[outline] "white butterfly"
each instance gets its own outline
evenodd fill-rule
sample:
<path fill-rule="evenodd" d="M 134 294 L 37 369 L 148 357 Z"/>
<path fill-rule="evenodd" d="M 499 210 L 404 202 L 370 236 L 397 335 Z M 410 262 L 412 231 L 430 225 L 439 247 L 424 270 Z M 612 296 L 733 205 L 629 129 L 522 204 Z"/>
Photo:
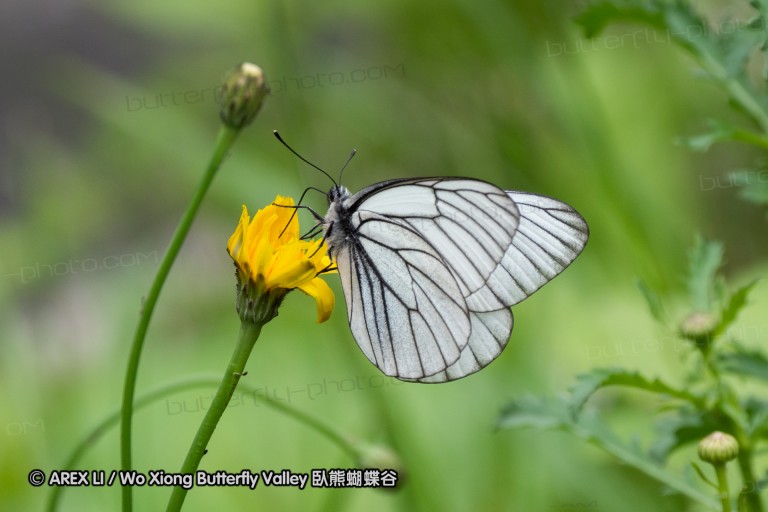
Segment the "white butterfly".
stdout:
<path fill-rule="evenodd" d="M 473 179 L 443 177 L 393 180 L 374 184 L 353 195 L 343 186 L 335 185 L 328 194 L 329 211 L 321 223 L 330 255 L 335 258 L 346 301 L 350 328 L 364 355 L 385 374 L 402 380 L 435 383 L 458 379 L 484 368 L 502 352 L 511 334 L 513 318 L 509 307 L 523 300 L 566 268 L 584 248 L 588 238 L 588 225 L 571 206 L 545 196 L 503 190 L 487 182 Z"/>

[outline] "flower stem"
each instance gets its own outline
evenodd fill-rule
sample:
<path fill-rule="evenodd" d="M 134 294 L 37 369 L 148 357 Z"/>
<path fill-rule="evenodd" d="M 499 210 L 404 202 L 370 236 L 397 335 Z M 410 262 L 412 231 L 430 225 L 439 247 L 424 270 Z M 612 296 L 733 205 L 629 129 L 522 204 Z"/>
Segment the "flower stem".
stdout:
<path fill-rule="evenodd" d="M 257 388 L 242 382 L 239 387 L 243 392 L 250 393 L 252 398 L 260 401 L 291 417 L 322 435 L 356 460 L 360 459 L 359 443 L 354 442 L 350 436 L 338 431 L 331 425 L 320 419 L 303 412 L 293 406 L 261 393 Z M 134 412 L 161 399 L 185 390 L 201 387 L 218 387 L 221 380 L 217 377 L 201 377 L 189 377 L 182 380 L 162 385 L 138 397 L 134 403 Z M 115 425 L 119 423 L 122 409 L 118 409 L 105 418 L 80 441 L 62 466 L 62 470 L 74 470 L 82 457 L 97 441 Z M 58 509 L 62 493 L 67 487 L 55 486 L 51 490 L 46 510 L 50 512 L 54 512 Z"/>
<path fill-rule="evenodd" d="M 739 455 L 737 459 L 742 477 L 744 488 L 740 494 L 747 506 L 746 510 L 750 512 L 762 512 L 764 510 L 759 492 L 759 487 L 752 468 L 752 461 L 753 453 L 750 445 L 746 442 L 741 441 L 741 445 Z"/>
<path fill-rule="evenodd" d="M 191 474 L 196 471 L 205 452 L 209 441 L 234 392 L 253 347 L 259 335 L 263 324 L 259 323 L 242 322 L 238 343 L 212 402 L 200 425 L 180 471 L 183 474 Z M 166 511 L 171 512 L 176 512 L 180 511 L 188 491 L 179 485 L 173 489 Z"/>
<path fill-rule="evenodd" d="M 722 508 L 722 512 L 731 512 L 730 499 L 730 493 L 729 491 L 725 463 L 719 463 L 717 464 L 713 464 L 717 478 L 719 494 Z"/>
<path fill-rule="evenodd" d="M 153 311 L 163 285 L 178 254 L 205 195 L 228 150 L 241 130 L 222 125 L 217 136 L 214 152 L 196 193 L 183 216 L 159 267 L 153 283 L 141 309 L 139 322 L 133 340 L 124 382 L 121 418 L 121 468 L 125 471 L 132 470 L 132 420 L 135 390 L 139 363 L 145 337 Z M 132 512 L 132 487 L 125 485 L 122 489 L 122 512 Z"/>

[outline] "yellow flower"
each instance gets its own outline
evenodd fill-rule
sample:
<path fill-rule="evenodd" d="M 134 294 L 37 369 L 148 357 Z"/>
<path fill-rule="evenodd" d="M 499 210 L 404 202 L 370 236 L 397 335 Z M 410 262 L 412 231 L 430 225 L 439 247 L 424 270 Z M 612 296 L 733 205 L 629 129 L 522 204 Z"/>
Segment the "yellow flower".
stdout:
<path fill-rule="evenodd" d="M 295 209 L 284 207 L 294 205 L 293 198 L 278 196 L 272 204 L 260 209 L 251 220 L 244 205 L 239 224 L 229 240 L 227 248 L 238 270 L 237 274 L 241 286 L 240 291 L 257 302 L 265 293 L 276 297 L 275 310 L 286 293 L 297 288 L 316 300 L 318 311 L 318 323 L 329 319 L 335 301 L 332 289 L 317 275 L 331 266 L 331 260 L 327 254 L 327 249 L 321 240 L 309 241 L 301 240 L 297 215 L 292 217 Z"/>

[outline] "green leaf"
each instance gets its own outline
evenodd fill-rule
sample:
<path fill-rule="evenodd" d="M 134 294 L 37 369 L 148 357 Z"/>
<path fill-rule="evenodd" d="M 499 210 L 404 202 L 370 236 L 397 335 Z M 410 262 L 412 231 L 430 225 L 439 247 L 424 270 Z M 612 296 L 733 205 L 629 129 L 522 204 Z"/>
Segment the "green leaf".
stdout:
<path fill-rule="evenodd" d="M 739 192 L 739 196 L 746 201 L 757 204 L 768 204 L 768 181 L 764 182 L 758 182 L 742 187 Z"/>
<path fill-rule="evenodd" d="M 567 405 L 561 400 L 527 397 L 512 402 L 502 413 L 498 423 L 500 428 L 522 428 L 526 427 L 541 428 L 558 428 L 574 435 L 594 445 L 613 456 L 660 482 L 675 492 L 682 494 L 712 510 L 719 510 L 717 502 L 708 494 L 704 493 L 689 482 L 659 465 L 635 443 L 625 443 L 602 422 L 596 414 L 588 413 L 582 414 L 577 422 L 569 418 Z"/>
<path fill-rule="evenodd" d="M 768 359 L 763 353 L 756 351 L 749 351 L 743 348 L 737 348 L 735 352 L 720 353 L 717 357 L 717 365 L 721 371 L 746 376 L 756 377 L 768 381 Z"/>
<path fill-rule="evenodd" d="M 757 204 L 768 204 L 768 169 L 739 169 L 728 174 L 729 182 L 735 186 L 739 187 L 739 196 L 745 200 Z"/>
<path fill-rule="evenodd" d="M 574 20 L 582 27 L 586 38 L 594 37 L 604 30 L 607 25 L 614 23 L 635 23 L 649 26 L 657 30 L 664 32 L 670 36 L 680 45 L 693 51 L 703 46 L 710 46 L 710 34 L 705 21 L 693 11 L 688 3 L 678 0 L 674 1 L 652 0 L 598 0 L 590 3 Z"/>
<path fill-rule="evenodd" d="M 572 423 L 565 403 L 561 400 L 546 398 L 540 398 L 532 396 L 526 396 L 512 402 L 503 410 L 498 423 L 498 428 L 532 428 L 540 430 L 555 429 L 561 429 Z"/>
<path fill-rule="evenodd" d="M 766 34 L 761 24 L 741 25 L 739 21 L 734 21 L 729 26 L 723 22 L 720 23 L 721 28 L 731 26 L 735 29 L 730 31 L 721 30 L 719 41 L 722 53 L 722 57 L 727 75 L 731 77 L 735 77 L 744 73 L 748 62 L 754 51 L 765 42 Z"/>
<path fill-rule="evenodd" d="M 691 464 L 695 471 L 702 480 L 709 485 L 714 488 L 719 490 L 718 485 L 711 480 L 705 475 L 703 471 L 695 461 L 691 461 Z"/>
<path fill-rule="evenodd" d="M 718 120 L 710 119 L 707 123 L 709 131 L 701 134 L 688 137 L 681 137 L 676 140 L 677 143 L 684 146 L 693 151 L 702 152 L 708 151 L 715 143 L 726 141 L 739 141 L 748 143 L 760 147 L 768 149 L 768 139 L 763 135 L 750 130 L 728 124 Z M 756 173 L 756 176 L 768 182 L 768 171 L 761 171 L 765 174 Z M 734 171 L 737 173 L 745 171 Z"/>
<path fill-rule="evenodd" d="M 689 407 L 679 408 L 674 414 L 665 417 L 657 422 L 655 426 L 656 434 L 655 439 L 649 450 L 650 457 L 658 463 L 663 463 L 673 451 L 688 443 L 699 441 L 715 430 L 722 430 L 723 426 L 714 421 L 711 417 Z"/>
<path fill-rule="evenodd" d="M 619 22 L 633 22 L 647 25 L 663 31 L 665 24 L 664 17 L 656 2 L 632 1 L 594 1 L 575 18 L 576 23 L 581 26 L 587 39 L 597 36 L 608 24 Z"/>
<path fill-rule="evenodd" d="M 689 267 L 688 284 L 689 294 L 692 305 L 696 311 L 705 312 L 710 311 L 714 306 L 714 288 L 716 273 L 722 262 L 723 252 L 722 242 L 714 241 L 709 241 L 697 235 L 692 249 L 689 254 Z"/>
<path fill-rule="evenodd" d="M 574 433 L 616 457 L 625 463 L 632 466 L 669 487 L 673 491 L 683 494 L 714 510 L 719 510 L 718 504 L 709 494 L 704 493 L 687 481 L 659 465 L 647 454 L 642 451 L 638 445 L 624 443 L 601 421 L 597 415 L 585 414 L 578 424 Z"/>
<path fill-rule="evenodd" d="M 768 401 L 754 398 L 750 398 L 745 401 L 744 407 L 747 417 L 747 434 L 750 436 L 768 438 Z"/>
<path fill-rule="evenodd" d="M 686 391 L 678 389 L 664 383 L 658 379 L 649 380 L 638 373 L 619 368 L 597 368 L 588 373 L 577 376 L 577 382 L 570 390 L 571 394 L 569 402 L 570 410 L 574 417 L 578 415 L 586 402 L 596 391 L 606 386 L 619 385 L 667 395 L 696 404 L 701 402 L 700 398 Z"/>
<path fill-rule="evenodd" d="M 734 131 L 718 128 L 714 128 L 710 131 L 689 137 L 681 137 L 675 140 L 677 143 L 693 151 L 702 152 L 708 151 L 714 144 L 719 142 L 733 140 Z"/>
<path fill-rule="evenodd" d="M 739 313 L 747 304 L 747 297 L 753 287 L 757 284 L 758 280 L 753 281 L 739 289 L 733 294 L 730 297 L 727 304 L 722 309 L 720 315 L 720 320 L 713 333 L 715 338 L 725 332 L 730 325 L 735 321 Z"/>
<path fill-rule="evenodd" d="M 637 286 L 643 295 L 647 303 L 652 316 L 659 322 L 663 324 L 665 323 L 665 315 L 662 303 L 656 291 L 652 289 L 642 280 L 637 280 Z"/>
<path fill-rule="evenodd" d="M 736 30 L 716 32 L 709 29 L 709 23 L 692 9 L 690 3 L 682 0 L 603 0 L 591 2 L 575 20 L 583 29 L 586 37 L 593 37 L 601 32 L 610 23 L 637 23 L 649 26 L 668 35 L 674 42 L 692 55 L 710 78 L 728 94 L 731 105 L 747 116 L 759 126 L 761 132 L 768 132 L 768 99 L 748 80 L 747 63 L 756 49 L 765 50 L 766 44 L 765 9 L 760 3 L 753 5 L 758 11 L 758 16 L 746 25 L 739 25 Z M 708 146 L 713 140 L 701 139 L 693 143 Z M 763 138 L 758 136 L 753 142 Z"/>

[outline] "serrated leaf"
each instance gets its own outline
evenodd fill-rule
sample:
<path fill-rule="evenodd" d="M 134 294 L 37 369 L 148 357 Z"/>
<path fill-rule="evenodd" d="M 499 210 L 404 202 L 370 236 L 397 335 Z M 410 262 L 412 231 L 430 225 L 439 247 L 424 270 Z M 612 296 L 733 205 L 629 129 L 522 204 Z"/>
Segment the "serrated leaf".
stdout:
<path fill-rule="evenodd" d="M 716 337 L 725 332 L 727 329 L 736 319 L 741 310 L 747 305 L 747 299 L 750 292 L 759 280 L 753 280 L 753 281 L 739 289 L 731 295 L 729 299 L 720 312 L 720 321 L 712 334 Z"/>
<path fill-rule="evenodd" d="M 733 132 L 729 130 L 721 130 L 717 129 L 704 133 L 687 137 L 681 137 L 675 140 L 680 144 L 690 150 L 700 152 L 706 152 L 716 143 L 724 141 L 733 140 Z"/>
<path fill-rule="evenodd" d="M 726 73 L 731 78 L 744 73 L 748 61 L 751 56 L 765 41 L 765 32 L 760 26 L 738 26 L 735 22 L 734 24 L 738 29 L 728 33 L 722 33 L 719 41 L 721 46 Z"/>
<path fill-rule="evenodd" d="M 650 312 L 654 319 L 661 323 L 665 323 L 665 315 L 662 303 L 656 291 L 652 289 L 642 280 L 637 280 L 637 286 L 643 295 L 649 308 Z"/>
<path fill-rule="evenodd" d="M 608 24 L 619 22 L 645 24 L 660 30 L 664 30 L 664 15 L 654 2 L 630 1 L 624 1 L 596 1 L 589 4 L 580 14 L 575 17 L 575 22 L 582 27 L 585 37 L 592 38 L 598 35 Z"/>
<path fill-rule="evenodd" d="M 571 423 L 567 408 L 562 400 L 526 396 L 509 403 L 502 412 L 497 424 L 498 428 L 531 428 L 543 430 L 552 429 L 561 429 Z"/>
<path fill-rule="evenodd" d="M 601 32 L 609 23 L 624 22 L 644 24 L 667 34 L 678 45 L 690 53 L 699 63 L 708 76 L 727 92 L 732 105 L 751 119 L 765 132 L 768 128 L 768 102 L 747 79 L 746 67 L 754 50 L 765 47 L 767 40 L 762 8 L 757 5 L 762 23 L 751 23 L 731 33 L 710 31 L 708 22 L 693 9 L 689 2 L 681 0 L 603 0 L 591 2 L 575 20 L 583 29 L 586 37 L 593 37 Z M 699 139 L 691 143 L 709 146 L 713 140 Z"/>
<path fill-rule="evenodd" d="M 567 413 L 567 408 L 563 401 L 532 397 L 527 397 L 513 401 L 503 412 L 498 422 L 499 428 L 521 428 L 532 427 L 537 428 L 543 425 L 547 428 L 557 428 L 568 432 L 596 446 L 611 455 L 651 477 L 676 492 L 682 494 L 712 510 L 718 510 L 718 504 L 712 497 L 701 491 L 690 483 L 655 463 L 639 446 L 622 442 L 595 414 L 586 413 L 581 416 L 578 422 L 571 421 Z"/>
<path fill-rule="evenodd" d="M 658 463 L 663 463 L 671 453 L 688 443 L 700 440 L 715 430 L 723 429 L 722 425 L 717 424 L 711 417 L 706 416 L 694 409 L 687 407 L 678 409 L 675 414 L 665 417 L 657 422 L 655 426 L 656 435 L 654 441 L 649 450 L 650 457 Z"/>
<path fill-rule="evenodd" d="M 754 183 L 750 185 L 742 187 L 739 192 L 739 196 L 746 201 L 756 204 L 768 204 L 768 183 Z"/>
<path fill-rule="evenodd" d="M 768 401 L 754 398 L 750 398 L 745 402 L 744 407 L 748 419 L 747 434 L 751 436 L 755 436 L 763 438 L 768 438 Z"/>
<path fill-rule="evenodd" d="M 739 196 L 745 200 L 757 204 L 768 204 L 768 169 L 741 169 L 736 171 L 731 172 L 728 176 L 731 183 L 739 188 Z"/>
<path fill-rule="evenodd" d="M 694 245 L 689 254 L 688 290 L 692 305 L 695 310 L 703 312 L 709 311 L 714 307 L 713 293 L 716 273 L 722 262 L 723 252 L 723 247 L 721 242 L 707 240 L 700 236 L 696 236 Z"/>
<path fill-rule="evenodd" d="M 588 413 L 583 415 L 573 429 L 573 433 L 587 441 L 660 482 L 672 491 L 683 494 L 709 508 L 713 510 L 719 510 L 717 502 L 708 494 L 704 493 L 687 481 L 656 463 L 651 457 L 635 444 L 626 444 L 617 436 L 601 421 L 597 415 Z"/>
<path fill-rule="evenodd" d="M 675 2 L 660 2 L 664 11 L 665 23 L 675 41 L 680 45 L 688 49 L 698 56 L 712 52 L 716 44 L 705 20 L 693 10 L 688 2 L 677 1 Z"/>
<path fill-rule="evenodd" d="M 768 138 L 761 134 L 744 128 L 728 124 L 718 120 L 710 119 L 707 122 L 708 131 L 700 134 L 687 137 L 680 137 L 676 139 L 677 143 L 693 151 L 706 152 L 716 143 L 727 141 L 736 141 L 745 142 L 760 147 L 768 149 Z M 758 179 L 752 181 L 762 180 L 768 184 L 768 171 L 739 170 L 732 172 L 729 176 L 729 183 L 734 183 L 745 176 L 753 176 Z M 738 109 L 742 107 L 736 103 L 730 106 Z M 749 111 L 743 111 L 744 114 L 751 115 Z"/>
<path fill-rule="evenodd" d="M 755 351 L 748 351 L 740 348 L 738 351 L 717 354 L 717 365 L 721 371 L 736 374 L 755 377 L 768 381 L 768 359 L 763 353 Z"/>
<path fill-rule="evenodd" d="M 702 480 L 709 485 L 714 488 L 719 490 L 718 484 L 716 484 L 705 475 L 703 471 L 695 461 L 691 461 L 691 464 L 695 471 Z"/>
<path fill-rule="evenodd" d="M 578 415 L 586 402 L 595 392 L 604 387 L 617 385 L 624 386 L 667 395 L 682 399 L 692 403 L 699 403 L 700 399 L 691 393 L 668 385 L 658 379 L 648 379 L 636 372 L 632 372 L 621 368 L 597 368 L 588 373 L 577 376 L 577 382 L 571 387 L 569 404 L 571 412 L 575 418 Z"/>
<path fill-rule="evenodd" d="M 759 489 L 765 489 L 768 485 L 768 471 L 766 471 L 763 477 L 756 481 L 756 488 Z"/>

